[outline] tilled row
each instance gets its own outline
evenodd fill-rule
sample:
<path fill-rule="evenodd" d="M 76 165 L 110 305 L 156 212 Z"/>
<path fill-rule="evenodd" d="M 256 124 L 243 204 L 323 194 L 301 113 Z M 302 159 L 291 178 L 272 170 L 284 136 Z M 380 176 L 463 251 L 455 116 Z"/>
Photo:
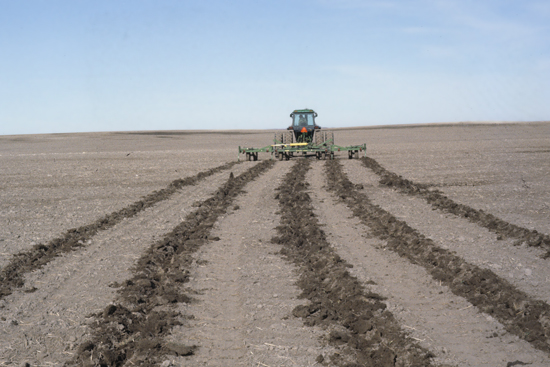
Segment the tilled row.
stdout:
<path fill-rule="evenodd" d="M 342 353 L 332 355 L 330 363 L 342 366 L 383 366 L 404 365 L 427 366 L 431 365 L 432 354 L 407 337 L 394 317 L 387 309 L 382 297 L 366 290 L 355 277 L 351 276 L 348 270 L 350 265 L 339 257 L 328 242 L 325 234 L 321 229 L 313 210 L 310 197 L 306 191 L 308 186 L 305 180 L 306 173 L 310 166 L 310 160 L 300 160 L 286 176 L 277 196 L 280 205 L 281 223 L 277 228 L 278 234 L 272 241 L 283 246 L 282 253 L 299 268 L 299 278 L 298 285 L 302 291 L 302 296 L 311 302 L 307 305 L 302 305 L 295 308 L 293 312 L 295 316 L 303 318 L 305 324 L 325 326 L 331 330 L 329 339 L 332 344 L 342 348 Z"/>
<path fill-rule="evenodd" d="M 10 295 L 15 288 L 20 288 L 24 286 L 24 274 L 37 270 L 62 254 L 83 246 L 99 231 L 111 228 L 126 218 L 130 218 L 142 211 L 164 200 L 168 199 L 178 190 L 185 186 L 193 185 L 203 179 L 221 171 L 229 169 L 238 162 L 229 162 L 222 165 L 183 179 L 174 180 L 165 188 L 151 193 L 141 199 L 126 207 L 104 216 L 93 223 L 69 230 L 61 237 L 53 239 L 45 244 L 41 243 L 34 246 L 29 250 L 14 255 L 12 259 L 0 272 L 0 299 Z"/>
<path fill-rule="evenodd" d="M 413 263 L 424 267 L 434 279 L 449 287 L 453 293 L 464 298 L 484 312 L 492 316 L 504 325 L 507 330 L 530 343 L 535 347 L 546 352 L 550 351 L 550 304 L 532 298 L 489 270 L 480 268 L 467 262 L 450 251 L 439 247 L 430 239 L 424 236 L 403 221 L 397 219 L 390 213 L 371 202 L 369 198 L 350 182 L 337 161 L 329 161 L 327 164 L 328 188 L 339 196 L 362 222 L 371 228 L 373 234 L 386 241 L 389 248 Z"/>
<path fill-rule="evenodd" d="M 466 205 L 457 203 L 443 194 L 440 190 L 432 189 L 427 185 L 415 183 L 409 180 L 405 179 L 393 172 L 389 171 L 380 165 L 377 161 L 370 157 L 364 157 L 362 160 L 363 165 L 367 167 L 380 176 L 380 184 L 390 187 L 394 187 L 407 194 L 414 195 L 422 197 L 435 208 L 464 218 L 497 234 L 506 237 L 516 239 L 518 245 L 525 242 L 529 246 L 542 247 L 547 250 L 544 258 L 550 258 L 550 236 L 539 232 L 512 224 L 482 210 L 477 210 Z"/>
<path fill-rule="evenodd" d="M 181 289 L 182 284 L 188 281 L 188 269 L 192 261 L 192 254 L 208 240 L 218 240 L 209 236 L 214 224 L 219 216 L 226 212 L 236 196 L 240 194 L 244 186 L 273 166 L 274 162 L 266 161 L 256 165 L 237 177 L 230 176 L 229 180 L 210 198 L 198 204 L 198 209 L 186 217 L 184 221 L 175 228 L 160 241 L 152 245 L 138 261 L 133 271 L 135 275 L 123 284 L 119 290 L 120 297 L 117 302 L 106 307 L 103 312 L 95 315 L 96 320 L 92 325 L 92 339 L 80 345 L 76 358 L 69 364 L 87 365 L 123 366 L 127 363 L 138 365 L 153 365 L 160 362 L 160 357 L 167 354 L 180 355 L 190 355 L 196 347 L 164 342 L 163 339 L 174 325 L 179 325 L 183 316 L 175 311 L 173 305 L 179 302 L 187 302 L 190 298 Z"/>

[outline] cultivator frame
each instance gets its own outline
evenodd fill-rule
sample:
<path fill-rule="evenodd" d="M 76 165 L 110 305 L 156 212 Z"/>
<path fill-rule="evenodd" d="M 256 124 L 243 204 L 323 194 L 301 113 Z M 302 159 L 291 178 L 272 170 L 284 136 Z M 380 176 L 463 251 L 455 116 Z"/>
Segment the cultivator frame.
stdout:
<path fill-rule="evenodd" d="M 244 148 L 239 145 L 238 160 L 240 160 L 240 154 L 245 154 L 248 161 L 252 160 L 256 161 L 260 152 L 271 153 L 271 159 L 288 160 L 296 154 L 301 154 L 302 156 L 315 155 L 317 159 L 334 159 L 335 152 L 348 151 L 348 158 L 358 158 L 360 153 L 363 152 L 366 158 L 366 144 L 346 146 L 339 146 L 334 143 L 334 133 L 331 131 L 321 130 L 320 126 L 316 124 L 315 120 L 317 113 L 310 109 L 303 109 L 301 110 L 294 110 L 290 115 L 293 121 L 286 131 L 275 133 L 273 144 L 262 148 Z"/>
<path fill-rule="evenodd" d="M 331 131 L 331 136 L 322 142 L 317 144 L 313 143 L 284 143 L 279 138 L 282 134 L 275 133 L 274 144 L 260 148 L 246 148 L 239 146 L 238 161 L 241 154 L 246 154 L 246 161 L 257 161 L 259 152 L 264 152 L 272 154 L 270 159 L 288 160 L 296 155 L 309 156 L 315 155 L 317 159 L 334 159 L 335 152 L 348 151 L 348 159 L 359 158 L 360 153 L 363 152 L 366 158 L 366 144 L 346 146 L 341 146 L 334 144 L 334 138 Z"/>

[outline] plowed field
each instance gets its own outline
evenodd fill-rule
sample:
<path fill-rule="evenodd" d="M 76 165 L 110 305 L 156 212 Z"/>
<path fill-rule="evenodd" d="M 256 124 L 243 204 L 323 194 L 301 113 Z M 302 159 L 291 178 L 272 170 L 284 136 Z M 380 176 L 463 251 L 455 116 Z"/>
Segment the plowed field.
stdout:
<path fill-rule="evenodd" d="M 237 162 L 236 146 L 266 146 L 272 139 L 273 132 L 153 132 L 0 136 L 0 366 L 495 366 L 550 366 L 550 123 L 385 127 L 334 131 L 337 145 L 368 143 L 367 157 L 349 160 L 345 151 L 332 160 L 297 158 L 290 161 L 271 161 L 266 153 L 258 162 Z"/>

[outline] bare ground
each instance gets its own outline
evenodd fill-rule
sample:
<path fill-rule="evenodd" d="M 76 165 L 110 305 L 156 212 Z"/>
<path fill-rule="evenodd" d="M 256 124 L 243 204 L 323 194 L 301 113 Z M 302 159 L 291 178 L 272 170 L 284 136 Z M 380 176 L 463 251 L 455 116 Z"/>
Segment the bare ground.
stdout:
<path fill-rule="evenodd" d="M 272 132 L 227 133 L 149 132 L 41 135 L 0 137 L 0 221 L 0 264 L 2 272 L 31 249 L 71 233 L 69 229 L 85 227 L 169 187 L 175 180 L 196 177 L 192 185 L 180 186 L 169 196 L 92 234 L 74 248 L 53 257 L 38 257 L 39 266 L 30 271 L 21 270 L 22 281 L 0 300 L 0 365 L 93 365 L 102 361 L 108 365 L 231 365 L 272 366 L 433 365 L 548 366 L 550 279 L 544 247 L 528 239 L 523 242 L 433 205 L 424 198 L 389 185 L 359 160 L 342 159 L 335 162 L 277 162 L 272 168 L 249 162 L 221 169 L 209 175 L 196 175 L 237 159 L 236 146 L 265 146 L 272 140 Z M 549 236 L 550 124 L 509 124 L 505 125 L 466 125 L 344 130 L 335 132 L 338 145 L 368 142 L 369 156 L 383 168 L 429 191 L 437 190 L 454 203 L 498 217 L 507 225 Z M 376 223 L 359 214 L 371 208 L 385 212 L 389 222 Z M 467 276 L 471 272 L 491 280 L 486 283 Z"/>

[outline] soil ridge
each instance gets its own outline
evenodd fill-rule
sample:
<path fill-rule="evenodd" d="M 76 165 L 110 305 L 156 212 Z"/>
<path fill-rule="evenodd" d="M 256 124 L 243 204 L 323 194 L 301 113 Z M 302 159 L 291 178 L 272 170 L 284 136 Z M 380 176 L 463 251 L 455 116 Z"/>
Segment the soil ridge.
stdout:
<path fill-rule="evenodd" d="M 347 269 L 351 266 L 339 256 L 328 242 L 325 234 L 321 229 L 313 210 L 311 199 L 307 192 L 308 184 L 304 181 L 311 162 L 305 159 L 298 161 L 287 175 L 276 196 L 280 203 L 281 223 L 277 228 L 278 235 L 272 241 L 283 246 L 281 253 L 298 266 L 300 274 L 298 285 L 302 290 L 302 297 L 309 300 L 311 304 L 298 306 L 293 311 L 294 316 L 302 318 L 307 326 L 319 325 L 331 329 L 328 342 L 343 349 L 343 354 L 333 354 L 330 362 L 339 366 L 392 366 L 413 365 L 431 366 L 432 354 L 405 335 L 395 318 L 386 308 L 380 295 L 365 290 L 356 277 L 352 276 Z"/>
<path fill-rule="evenodd" d="M 396 174 L 382 167 L 377 161 L 370 157 L 362 157 L 362 165 L 369 168 L 375 173 L 380 176 L 380 185 L 397 188 L 400 192 L 413 196 L 419 196 L 423 198 L 436 209 L 464 218 L 501 236 L 517 239 L 516 246 L 525 243 L 529 246 L 542 247 L 548 251 L 542 256 L 545 258 L 550 258 L 550 236 L 545 234 L 510 223 L 482 210 L 478 210 L 463 204 L 457 203 L 445 195 L 439 190 L 432 188 L 432 185 L 415 183 Z"/>
<path fill-rule="evenodd" d="M 192 254 L 208 241 L 216 241 L 218 237 L 211 237 L 210 233 L 218 217 L 225 212 L 247 183 L 255 179 L 273 166 L 274 161 L 263 161 L 236 177 L 231 174 L 228 180 L 208 199 L 196 204 L 198 209 L 186 216 L 185 220 L 177 226 L 161 240 L 153 244 L 138 261 L 133 271 L 135 275 L 123 284 L 119 290 L 119 300 L 109 305 L 100 313 L 94 315 L 96 320 L 92 325 L 92 338 L 79 346 L 77 356 L 67 365 L 96 366 L 122 366 L 128 363 L 144 366 L 150 366 L 160 363 L 160 358 L 166 354 L 185 356 L 193 354 L 196 347 L 163 341 L 163 337 L 169 333 L 173 326 L 181 325 L 181 319 L 187 317 L 175 311 L 175 304 L 190 301 L 190 297 L 181 290 L 181 285 L 189 281 L 189 268 L 193 260 Z"/>
<path fill-rule="evenodd" d="M 0 271 L 0 300 L 12 293 L 14 288 L 20 288 L 24 286 L 24 274 L 39 269 L 62 254 L 84 246 L 99 231 L 111 228 L 126 218 L 130 218 L 142 211 L 164 200 L 168 199 L 178 190 L 185 186 L 192 185 L 209 176 L 232 167 L 239 162 L 229 162 L 189 177 L 172 181 L 166 188 L 150 193 L 141 199 L 119 210 L 106 215 L 93 223 L 76 228 L 70 229 L 60 237 L 53 239 L 46 244 L 40 243 L 35 245 L 29 250 L 15 254 L 10 262 Z"/>
<path fill-rule="evenodd" d="M 351 182 L 337 161 L 327 161 L 326 165 L 329 189 L 337 194 L 340 200 L 344 201 L 357 217 L 370 227 L 375 235 L 381 239 L 387 241 L 388 248 L 415 264 L 423 266 L 434 279 L 449 287 L 454 294 L 464 297 L 473 305 L 496 319 L 504 325 L 507 331 L 518 336 L 530 343 L 536 348 L 546 352 L 550 352 L 550 305 L 543 301 L 534 299 L 488 269 L 483 269 L 467 262 L 450 251 L 437 246 L 434 242 L 374 203 Z"/>

